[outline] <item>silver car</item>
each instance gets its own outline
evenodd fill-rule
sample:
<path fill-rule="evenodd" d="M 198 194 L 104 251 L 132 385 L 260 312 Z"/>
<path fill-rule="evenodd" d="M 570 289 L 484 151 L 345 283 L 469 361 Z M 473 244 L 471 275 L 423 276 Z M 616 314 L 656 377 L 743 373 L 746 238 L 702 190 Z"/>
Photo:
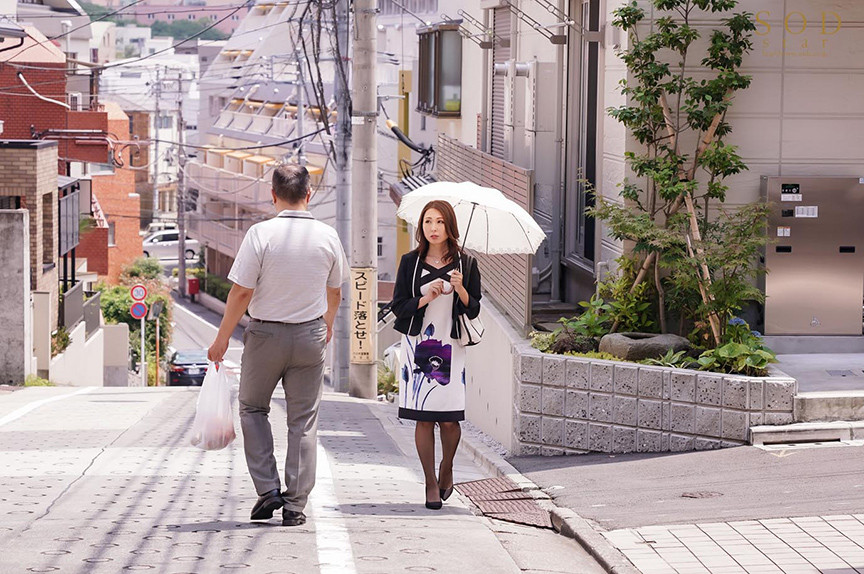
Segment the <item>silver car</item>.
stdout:
<path fill-rule="evenodd" d="M 177 230 L 171 230 L 170 229 L 155 232 L 144 239 L 142 244 L 143 252 L 145 257 L 152 257 L 160 259 L 178 259 L 179 241 L 179 235 Z M 186 259 L 194 259 L 197 255 L 200 246 L 198 241 L 187 236 L 185 243 L 185 253 Z"/>

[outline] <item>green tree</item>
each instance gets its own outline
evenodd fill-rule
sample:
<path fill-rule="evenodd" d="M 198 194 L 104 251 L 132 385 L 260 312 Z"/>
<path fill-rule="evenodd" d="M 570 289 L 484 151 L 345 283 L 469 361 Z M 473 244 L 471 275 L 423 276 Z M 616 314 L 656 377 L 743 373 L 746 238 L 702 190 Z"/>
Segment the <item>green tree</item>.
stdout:
<path fill-rule="evenodd" d="M 171 36 L 176 42 L 193 36 L 214 23 L 206 18 L 200 18 L 196 20 L 177 20 L 169 23 L 165 22 L 155 22 L 151 27 L 153 36 Z M 223 40 L 228 39 L 229 35 L 215 28 L 213 28 L 196 37 L 205 40 Z"/>
<path fill-rule="evenodd" d="M 727 190 L 726 179 L 747 169 L 736 148 L 724 142 L 733 129 L 726 117 L 736 92 L 749 88 L 752 79 L 740 71 L 744 56 L 751 51 L 755 26 L 752 14 L 734 11 L 738 0 L 649 0 L 655 11 L 655 19 L 649 26 L 645 10 L 634 1 L 615 11 L 613 25 L 628 34 L 628 48 L 619 52 L 629 74 L 619 85 L 628 102 L 607 112 L 626 127 L 642 149 L 626 152 L 625 158 L 634 177 L 620 184 L 622 204 L 599 198 L 590 213 L 605 221 L 612 236 L 633 243 L 629 268 L 635 269 L 627 289 L 632 296 L 644 292 L 649 283 L 662 332 L 669 332 L 669 308 L 677 310 L 680 332 L 688 325 L 696 328 L 695 337 L 702 343 L 721 345 L 729 318 L 751 301 L 763 296 L 753 285 L 753 277 L 760 272 L 757 255 L 765 242 L 766 206 L 757 203 L 732 210 L 724 207 Z M 723 16 L 721 24 L 711 31 L 706 47 L 694 22 L 709 18 L 708 12 Z"/>

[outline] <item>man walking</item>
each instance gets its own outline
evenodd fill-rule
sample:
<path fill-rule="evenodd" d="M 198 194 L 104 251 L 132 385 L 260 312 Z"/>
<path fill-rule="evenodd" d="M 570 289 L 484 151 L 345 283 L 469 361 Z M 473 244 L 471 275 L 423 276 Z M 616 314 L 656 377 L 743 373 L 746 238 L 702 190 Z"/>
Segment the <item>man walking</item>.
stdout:
<path fill-rule="evenodd" d="M 228 277 L 233 283 L 218 334 L 208 352 L 210 361 L 220 362 L 228 347 L 230 336 L 247 308 L 252 319 L 245 331 L 239 394 L 241 425 L 247 466 L 259 497 L 252 510 L 251 520 L 270 519 L 278 508 L 283 507 L 283 526 L 305 524 L 304 508 L 315 482 L 318 411 L 322 391 L 325 349 L 331 338 L 334 320 L 341 298 L 341 285 L 348 279 L 348 264 L 338 236 L 333 228 L 316 220 L 307 209 L 311 195 L 308 171 L 302 166 L 287 164 L 275 169 L 272 181 L 273 202 L 278 212 L 276 217 L 252 226 L 245 236 Z M 286 399 L 288 442 L 284 476 L 286 489 L 281 493 L 269 416 L 271 396 L 281 378 Z"/>

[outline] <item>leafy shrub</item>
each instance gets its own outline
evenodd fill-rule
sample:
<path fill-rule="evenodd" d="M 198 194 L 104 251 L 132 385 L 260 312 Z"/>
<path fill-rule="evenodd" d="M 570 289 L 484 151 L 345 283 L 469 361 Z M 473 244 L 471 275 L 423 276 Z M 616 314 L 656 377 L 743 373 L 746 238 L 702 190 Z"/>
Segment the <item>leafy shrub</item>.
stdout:
<path fill-rule="evenodd" d="M 57 330 L 52 334 L 51 343 L 51 356 L 54 357 L 64 352 L 68 347 L 71 342 L 70 336 L 67 330 L 64 326 L 59 326 Z"/>
<path fill-rule="evenodd" d="M 725 331 L 724 344 L 716 348 L 706 351 L 699 357 L 698 362 L 701 370 L 713 371 L 750 376 L 766 376 L 768 365 L 777 361 L 775 353 L 764 346 L 764 341 L 759 333 L 751 330 L 748 324 L 740 318 L 734 318 L 729 321 Z"/>
<path fill-rule="evenodd" d="M 41 378 L 33 374 L 29 374 L 26 378 L 24 382 L 24 387 L 49 386 L 56 386 L 52 382 L 46 379 Z"/>
<path fill-rule="evenodd" d="M 398 393 L 398 384 L 395 373 L 386 367 L 383 363 L 378 363 L 377 377 L 378 395 L 386 395 L 389 393 Z"/>
<path fill-rule="evenodd" d="M 681 351 L 675 352 L 671 348 L 666 354 L 661 357 L 654 359 L 646 359 L 639 362 L 643 364 L 649 365 L 687 369 L 697 367 L 698 363 L 696 359 L 688 355 L 687 351 Z"/>
<path fill-rule="evenodd" d="M 206 293 L 226 303 L 227 298 L 232 286 L 231 282 L 218 276 L 210 274 L 206 274 L 203 288 Z"/>
<path fill-rule="evenodd" d="M 611 324 L 611 316 L 612 306 L 608 304 L 596 294 L 588 301 L 578 303 L 584 310 L 582 314 L 576 317 L 569 319 L 561 319 L 560 321 L 566 329 L 568 329 L 578 336 L 598 339 L 609 332 Z"/>
<path fill-rule="evenodd" d="M 148 258 L 142 257 L 137 259 L 121 271 L 120 282 L 123 284 L 133 284 L 141 280 L 157 280 L 161 278 L 164 270 L 159 260 L 151 257 Z"/>

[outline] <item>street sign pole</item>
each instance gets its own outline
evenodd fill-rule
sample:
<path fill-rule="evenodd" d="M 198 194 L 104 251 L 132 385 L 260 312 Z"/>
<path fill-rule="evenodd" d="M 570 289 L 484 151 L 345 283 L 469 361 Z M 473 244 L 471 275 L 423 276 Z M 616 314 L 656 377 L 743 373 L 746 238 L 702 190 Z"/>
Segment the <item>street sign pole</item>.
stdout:
<path fill-rule="evenodd" d="M 156 342 L 155 373 L 155 386 L 160 386 L 159 369 L 160 347 L 160 319 L 157 314 L 156 321 Z"/>
<path fill-rule="evenodd" d="M 145 388 L 147 385 L 147 371 L 145 359 L 145 319 L 142 315 L 141 320 L 141 338 L 140 361 L 140 365 L 142 380 L 142 384 Z"/>

